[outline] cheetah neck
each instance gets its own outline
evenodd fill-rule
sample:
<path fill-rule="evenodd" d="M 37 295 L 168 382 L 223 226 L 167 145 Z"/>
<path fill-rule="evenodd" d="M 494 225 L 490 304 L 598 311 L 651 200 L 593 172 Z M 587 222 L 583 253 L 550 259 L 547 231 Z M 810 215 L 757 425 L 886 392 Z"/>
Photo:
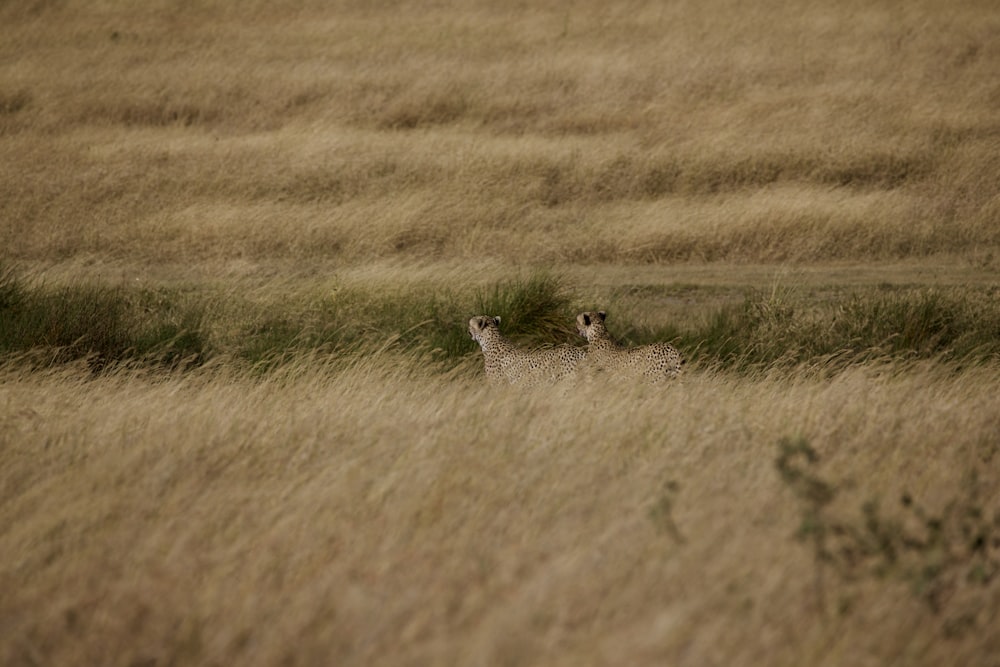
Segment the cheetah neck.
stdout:
<path fill-rule="evenodd" d="M 590 331 L 588 338 L 589 345 L 592 349 L 601 350 L 615 350 L 621 347 L 611 339 L 606 330 L 602 328 L 593 327 Z"/>
<path fill-rule="evenodd" d="M 494 333 L 487 336 L 481 336 L 478 341 L 485 355 L 498 355 L 508 353 L 515 349 L 513 344 L 499 333 Z"/>

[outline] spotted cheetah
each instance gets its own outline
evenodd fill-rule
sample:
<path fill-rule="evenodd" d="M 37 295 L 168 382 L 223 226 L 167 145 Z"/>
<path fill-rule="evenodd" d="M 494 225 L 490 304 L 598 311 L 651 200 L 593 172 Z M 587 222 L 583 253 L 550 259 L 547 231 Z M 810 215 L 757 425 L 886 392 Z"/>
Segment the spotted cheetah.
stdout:
<path fill-rule="evenodd" d="M 500 317 L 480 315 L 470 319 L 468 328 L 472 339 L 478 342 L 483 352 L 486 376 L 492 384 L 515 384 L 523 386 L 552 383 L 566 379 L 574 375 L 586 352 L 581 348 L 568 345 L 529 351 L 518 348 L 499 332 Z"/>
<path fill-rule="evenodd" d="M 586 338 L 589 344 L 587 352 L 588 366 L 595 369 L 615 372 L 629 376 L 640 376 L 654 380 L 679 377 L 682 371 L 681 366 L 686 362 L 672 345 L 660 343 L 628 348 L 621 346 L 612 340 L 605 327 L 606 312 L 601 311 L 595 312 L 589 311 L 577 315 L 577 327 L 580 335 Z"/>

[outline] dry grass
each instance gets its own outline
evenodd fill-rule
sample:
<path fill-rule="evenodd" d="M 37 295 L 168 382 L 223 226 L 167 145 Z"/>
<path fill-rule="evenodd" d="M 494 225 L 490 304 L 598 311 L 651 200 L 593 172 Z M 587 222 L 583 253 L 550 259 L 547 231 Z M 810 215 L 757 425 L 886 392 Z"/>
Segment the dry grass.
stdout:
<path fill-rule="evenodd" d="M 795 540 L 803 508 L 774 467 L 782 437 L 804 437 L 822 457 L 815 473 L 840 489 L 838 513 L 860 524 L 862 502 L 880 498 L 889 509 L 904 490 L 936 514 L 965 493 L 970 473 L 978 472 L 987 520 L 997 517 L 996 437 L 1000 412 L 996 370 L 949 374 L 933 367 L 857 369 L 822 382 L 805 375 L 743 379 L 698 372 L 671 388 L 579 387 L 570 393 L 529 395 L 491 391 L 476 379 L 430 377 L 406 359 L 382 358 L 337 370 L 312 360 L 256 381 L 217 369 L 170 377 L 113 375 L 94 380 L 70 370 L 38 375 L 7 368 L 0 386 L 3 493 L 0 511 L 2 661 L 6 664 L 789 664 L 975 664 L 996 649 L 996 587 L 954 578 L 940 608 L 932 611 L 909 580 L 892 572 L 842 581 L 827 571 L 821 598 L 815 587 L 816 566 L 808 545 Z M 995 540 L 986 549 L 996 566 Z"/>
<path fill-rule="evenodd" d="M 988 4 L 931 2 L 830 7 L 822 3 L 747 6 L 721 2 L 674 4 L 549 3 L 514 10 L 483 3 L 263 4 L 234 11 L 211 3 L 133 8 L 55 3 L 4 7 L 0 35 L 0 127 L 5 143 L 0 239 L 10 256 L 37 264 L 85 256 L 116 265 L 293 258 L 300 262 L 333 258 L 352 264 L 386 258 L 496 260 L 508 263 L 878 260 L 994 251 L 998 244 L 998 83 L 1000 25 Z"/>
<path fill-rule="evenodd" d="M 996 458 L 1000 430 L 997 365 L 869 363 L 852 367 L 744 370 L 737 376 L 695 367 L 682 385 L 664 388 L 583 386 L 549 395 L 489 392 L 474 368 L 375 354 L 395 306 L 415 323 L 428 319 L 399 295 L 425 295 L 446 312 L 508 277 L 554 269 L 575 302 L 612 311 L 617 333 L 694 330 L 721 305 L 739 303 L 747 290 L 796 290 L 796 313 L 838 308 L 846 294 L 884 283 L 947 298 L 942 332 L 991 337 L 969 304 L 995 295 L 1000 254 L 1000 17 L 991 2 L 598 2 L 381 2 L 39 2 L 0 2 L 0 273 L 12 265 L 55 293 L 115 289 L 135 314 L 166 318 L 155 335 L 194 334 L 223 353 L 183 372 L 28 368 L 11 358 L 0 363 L 0 662 L 12 665 L 447 664 L 910 665 L 979 664 L 998 655 L 1000 502 Z M 267 372 L 231 362 L 240 344 L 260 333 L 269 354 L 319 330 L 314 353 Z M 355 325 L 377 332 L 376 343 L 331 360 L 322 336 Z M 783 450 L 804 443 L 820 460 L 789 472 L 775 466 Z M 897 500 L 904 492 L 939 520 L 949 541 Z M 827 333 L 853 322 L 832 316 Z"/>

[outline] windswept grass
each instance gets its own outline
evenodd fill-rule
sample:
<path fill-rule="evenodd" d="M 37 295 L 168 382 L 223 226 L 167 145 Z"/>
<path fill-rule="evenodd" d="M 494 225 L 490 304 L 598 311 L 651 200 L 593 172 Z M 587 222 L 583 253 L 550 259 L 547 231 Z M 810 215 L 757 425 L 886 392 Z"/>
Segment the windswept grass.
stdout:
<path fill-rule="evenodd" d="M 998 654 L 998 612 L 1000 268 L 1000 13 L 984 0 L 845 3 L 639 2 L 330 1 L 85 3 L 79 0 L 0 1 L 0 664 L 9 665 L 797 665 L 978 665 Z M 527 347 L 573 342 L 576 311 L 607 309 L 610 331 L 628 345 L 670 340 L 692 361 L 684 381 L 660 387 L 579 382 L 561 392 L 521 393 L 488 388 L 465 323 L 474 314 L 501 315 L 503 331 Z"/>
<path fill-rule="evenodd" d="M 496 259 L 521 265 L 634 262 L 887 260 L 1000 249 L 998 194 L 998 24 L 994 11 L 976 0 L 875 4 L 851 9 L 806 1 L 776 8 L 717 0 L 705 3 L 636 3 L 614 9 L 593 1 L 504 8 L 482 3 L 301 3 L 229 7 L 211 2 L 183 6 L 108 6 L 99 11 L 77 2 L 3 6 L 0 16 L 0 127 L 6 155 L 0 167 L 0 242 L 11 258 L 33 262 L 88 257 L 119 264 L 291 258 L 357 263 L 385 259 Z"/>
<path fill-rule="evenodd" d="M 504 331 L 524 345 L 538 346 L 562 342 L 572 334 L 573 312 L 568 292 L 558 279 L 542 273 L 497 282 L 480 289 L 443 291 L 432 288 L 389 291 L 347 287 L 320 294 L 310 291 L 294 294 L 278 293 L 257 301 L 204 291 L 198 294 L 178 289 L 152 289 L 91 283 L 52 287 L 36 284 L 7 268 L 0 277 L 0 355 L 15 357 L 26 353 L 33 364 L 57 364 L 85 358 L 95 369 L 121 362 L 156 366 L 199 363 L 216 356 L 265 368 L 292 361 L 306 352 L 351 357 L 388 349 L 414 351 L 452 366 L 464 361 L 478 348 L 469 339 L 466 323 L 473 314 L 498 314 L 505 317 Z"/>
<path fill-rule="evenodd" d="M 777 292 L 748 294 L 741 306 L 726 306 L 711 315 L 705 326 L 683 336 L 683 346 L 696 351 L 697 358 L 726 367 L 742 368 L 795 367 L 805 364 L 842 365 L 889 358 L 899 360 L 933 359 L 944 362 L 971 363 L 1000 361 L 1000 310 L 996 306 L 996 290 L 942 289 L 926 288 L 892 289 L 868 288 L 845 295 L 834 301 L 811 303 Z M 651 335 L 666 336 L 678 330 L 672 327 Z"/>
<path fill-rule="evenodd" d="M 327 290 L 273 291 L 257 298 L 215 292 L 85 284 L 51 287 L 32 283 L 8 269 L 0 280 L 0 354 L 10 357 L 26 354 L 33 364 L 57 364 L 84 358 L 96 369 L 122 362 L 156 366 L 197 363 L 216 358 L 266 369 L 293 362 L 303 354 L 325 354 L 344 359 L 388 349 L 415 352 L 440 364 L 440 370 L 479 366 L 478 348 L 470 340 L 465 326 L 474 314 L 501 315 L 503 331 L 519 344 L 531 347 L 569 343 L 581 344 L 575 329 L 575 313 L 590 307 L 582 294 L 551 274 L 537 273 L 461 289 L 432 286 L 369 289 L 356 284 Z M 957 366 L 1000 361 L 1000 313 L 995 288 L 862 287 L 817 299 L 777 285 L 769 291 L 745 290 L 741 303 L 688 307 L 668 324 L 644 324 L 628 319 L 646 308 L 655 291 L 616 296 L 615 304 L 623 308 L 609 323 L 612 332 L 626 344 L 643 344 L 659 340 L 675 342 L 691 362 L 742 372 L 813 365 L 829 369 L 874 360 L 935 360 Z"/>
<path fill-rule="evenodd" d="M 1000 408 L 995 368 L 951 373 L 929 364 L 894 373 L 891 367 L 854 368 L 823 379 L 690 373 L 682 385 L 652 389 L 585 385 L 563 395 L 502 392 L 465 378 L 428 375 L 422 360 L 383 353 L 344 367 L 314 359 L 261 376 L 216 366 L 163 377 L 111 372 L 97 378 L 68 368 L 40 373 L 7 366 L 1 371 L 0 564 L 0 662 L 7 664 L 390 664 L 706 664 L 831 665 L 903 662 L 910 665 L 975 664 L 997 651 L 995 539 L 969 561 L 956 550 L 920 580 L 949 591 L 934 609 L 906 573 L 920 562 L 917 551 L 901 551 L 899 569 L 881 577 L 876 550 L 843 580 L 827 569 L 819 596 L 815 552 L 799 539 L 806 505 L 779 467 L 783 442 L 803 438 L 816 453 L 816 462 L 795 469 L 830 486 L 835 499 L 818 518 L 828 526 L 857 527 L 865 537 L 865 504 L 882 500 L 877 517 L 887 523 L 908 517 L 895 500 L 907 495 L 957 539 L 963 525 L 995 524 L 1000 508 L 996 462 Z M 983 521 L 970 523 L 948 508 L 973 504 Z M 978 563 L 987 565 L 973 581 L 953 577 Z M 979 476 L 976 495 L 966 492 L 971 474 Z"/>
<path fill-rule="evenodd" d="M 135 290 L 98 284 L 84 284 L 53 287 L 33 284 L 7 267 L 0 274 L 0 354 L 7 357 L 28 353 L 26 359 L 33 364 L 57 364 L 85 358 L 96 371 L 109 364 L 127 361 L 139 361 L 146 364 L 167 365 L 198 363 L 207 351 L 200 307 L 184 301 L 183 295 L 172 291 Z"/>

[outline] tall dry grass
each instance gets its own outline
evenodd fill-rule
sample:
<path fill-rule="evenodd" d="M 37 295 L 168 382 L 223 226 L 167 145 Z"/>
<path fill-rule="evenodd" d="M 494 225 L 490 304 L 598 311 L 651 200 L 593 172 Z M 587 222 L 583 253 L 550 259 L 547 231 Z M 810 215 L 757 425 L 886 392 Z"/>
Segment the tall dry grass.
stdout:
<path fill-rule="evenodd" d="M 998 654 L 998 404 L 994 325 L 999 210 L 1000 16 L 990 2 L 596 2 L 410 2 L 40 2 L 0 4 L 0 275 L 28 276 L 0 296 L 0 481 L 0 659 L 5 664 L 567 664 L 980 664 Z M 542 395 L 487 390 L 461 323 L 484 308 L 538 343 L 566 335 L 575 305 L 610 309 L 617 334 L 632 343 L 669 336 L 695 358 L 685 383 L 662 388 L 586 385 Z M 552 268 L 568 288 L 539 315 L 497 283 Z M 729 349 L 759 361 L 722 372 Z M 915 354 L 948 360 L 958 350 L 958 363 L 903 364 Z M 70 363 L 56 368 L 36 360 L 65 352 Z M 861 352 L 846 365 L 829 352 Z"/>
<path fill-rule="evenodd" d="M 553 2 L 515 8 L 484 3 L 314 3 L 143 5 L 64 3 L 9 4 L 0 10 L 0 126 L 6 154 L 0 169 L 0 240 L 9 257 L 40 264 L 77 258 L 132 267 L 171 262 L 265 261 L 273 258 L 351 263 L 393 258 L 518 263 L 637 263 L 715 260 L 751 262 L 891 259 L 995 252 L 998 226 L 998 19 L 989 2 L 841 3 L 745 3 L 717 2 L 645 3 Z"/>
<path fill-rule="evenodd" d="M 0 382 L 2 473 L 0 512 L 0 659 L 6 664 L 342 664 L 816 664 L 980 664 L 996 651 L 998 505 L 996 462 L 1000 408 L 995 369 L 952 373 L 936 367 L 875 366 L 839 373 L 826 381 L 809 374 L 758 375 L 748 379 L 697 371 L 671 387 L 577 386 L 566 392 L 530 394 L 490 390 L 479 380 L 430 376 L 415 362 L 383 355 L 344 369 L 308 360 L 261 379 L 218 368 L 170 376 L 121 373 L 95 378 L 69 369 L 33 375 L 8 365 Z M 833 487 L 837 498 L 817 517 L 865 531 L 865 502 L 877 499 L 885 521 L 914 521 L 897 502 L 904 493 L 959 534 L 962 525 L 986 530 L 980 550 L 957 538 L 948 553 L 899 550 L 896 562 L 882 563 L 880 550 L 855 554 L 862 565 L 842 576 L 816 559 L 808 539 L 799 539 L 810 505 L 775 467 L 783 440 L 802 438 L 820 457 L 803 474 Z M 950 506 L 973 506 L 982 520 L 947 513 Z"/>

